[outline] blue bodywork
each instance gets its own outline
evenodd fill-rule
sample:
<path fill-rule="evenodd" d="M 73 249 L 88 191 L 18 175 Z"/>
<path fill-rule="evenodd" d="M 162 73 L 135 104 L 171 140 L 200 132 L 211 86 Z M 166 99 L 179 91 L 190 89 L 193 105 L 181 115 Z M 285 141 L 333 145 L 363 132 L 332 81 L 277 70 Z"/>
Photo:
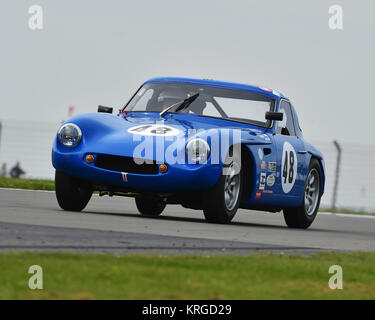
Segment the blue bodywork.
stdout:
<path fill-rule="evenodd" d="M 148 174 L 127 173 L 127 178 L 125 182 L 122 173 L 97 167 L 94 162 L 89 164 L 85 160 L 86 154 L 99 155 L 108 155 L 128 157 L 132 157 L 134 149 L 141 141 L 134 141 L 133 135 L 127 131 L 131 128 L 143 124 L 156 124 L 161 122 L 159 113 L 153 112 L 127 112 L 123 110 L 117 115 L 102 113 L 81 114 L 66 121 L 78 125 L 82 132 L 82 139 L 78 146 L 71 149 L 61 145 L 56 136 L 52 152 L 52 163 L 55 168 L 77 178 L 88 180 L 95 185 L 102 185 L 148 192 L 167 192 L 172 193 L 198 191 L 212 187 L 217 183 L 222 171 L 223 163 L 213 164 L 208 163 L 204 164 L 168 164 L 168 171 L 164 173 Z M 163 120 L 164 124 L 179 130 L 180 134 L 172 141 L 165 140 L 165 150 L 173 143 L 177 143 L 179 149 L 185 151 L 187 141 L 186 136 L 189 129 L 203 129 L 208 136 L 212 129 L 219 130 L 240 129 L 242 149 L 248 158 L 250 166 L 249 178 L 246 182 L 248 186 L 248 193 L 241 203 L 242 208 L 282 208 L 299 206 L 303 199 L 305 182 L 311 158 L 316 158 L 321 163 L 323 179 L 322 188 L 324 192 L 324 163 L 322 154 L 309 143 L 304 140 L 298 122 L 298 118 L 295 110 L 292 105 L 293 120 L 296 131 L 296 136 L 287 136 L 275 134 L 276 130 L 276 120 L 269 129 L 245 123 L 216 118 L 199 116 L 191 113 L 168 113 Z M 182 78 L 153 78 L 144 83 L 161 82 L 186 83 L 222 88 L 248 91 L 269 97 L 275 101 L 275 111 L 278 111 L 281 100 L 290 101 L 279 92 L 255 86 L 209 80 L 202 80 Z M 298 166 L 294 184 L 289 192 L 285 193 L 282 186 L 282 158 L 285 141 L 293 146 L 297 154 Z M 267 176 L 274 175 L 275 179 L 268 184 L 260 186 L 262 174 Z M 152 160 L 158 160 L 155 147 Z M 276 171 L 268 167 L 275 163 Z M 153 137 L 155 146 L 158 138 Z"/>

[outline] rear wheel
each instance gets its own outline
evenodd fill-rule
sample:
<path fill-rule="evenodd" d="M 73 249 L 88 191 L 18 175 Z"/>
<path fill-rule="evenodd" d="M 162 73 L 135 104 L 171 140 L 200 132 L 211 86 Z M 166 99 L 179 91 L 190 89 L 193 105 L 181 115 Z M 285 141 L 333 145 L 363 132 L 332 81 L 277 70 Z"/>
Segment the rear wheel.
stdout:
<path fill-rule="evenodd" d="M 158 216 L 162 213 L 166 206 L 166 203 L 161 200 L 161 199 L 142 196 L 136 196 L 135 199 L 136 205 L 138 210 L 142 215 L 147 216 Z"/>
<path fill-rule="evenodd" d="M 288 227 L 306 229 L 311 225 L 315 218 L 317 214 L 319 208 L 321 195 L 321 185 L 322 177 L 321 168 L 319 163 L 317 159 L 312 159 L 310 163 L 309 169 L 307 177 L 305 184 L 304 197 L 301 206 L 296 208 L 292 208 L 284 209 L 283 212 L 285 221 Z"/>
<path fill-rule="evenodd" d="M 229 223 L 233 218 L 237 211 L 240 202 L 242 190 L 241 183 L 242 185 L 241 172 L 241 158 L 239 155 L 235 155 L 229 164 L 224 165 L 223 171 L 216 185 L 207 191 L 204 197 L 204 214 L 207 221 L 214 223 Z"/>
<path fill-rule="evenodd" d="M 93 192 L 91 185 L 86 182 L 71 176 L 61 171 L 56 170 L 55 175 L 55 192 L 57 200 L 60 206 L 63 210 L 72 211 L 81 211 L 85 208 L 91 197 Z"/>

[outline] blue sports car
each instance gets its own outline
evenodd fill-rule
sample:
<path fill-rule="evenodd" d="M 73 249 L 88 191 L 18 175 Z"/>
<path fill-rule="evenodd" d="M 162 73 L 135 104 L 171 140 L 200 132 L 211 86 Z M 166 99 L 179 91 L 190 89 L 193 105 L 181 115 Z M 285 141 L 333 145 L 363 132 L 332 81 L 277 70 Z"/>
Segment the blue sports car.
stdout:
<path fill-rule="evenodd" d="M 308 228 L 315 219 L 324 189 L 325 179 L 323 155 L 303 138 L 296 111 L 288 98 L 274 90 L 262 87 L 226 82 L 181 78 L 154 78 L 145 82 L 117 114 L 112 114 L 114 108 L 99 106 L 97 113 L 84 114 L 72 117 L 59 128 L 53 145 L 52 162 L 55 169 L 55 183 L 57 200 L 62 210 L 83 211 L 95 190 L 101 195 L 134 197 L 140 214 L 148 216 L 159 216 L 168 204 L 179 204 L 187 208 L 202 210 L 207 221 L 215 223 L 229 223 L 239 208 L 278 212 L 282 210 L 287 226 L 294 228 Z"/>

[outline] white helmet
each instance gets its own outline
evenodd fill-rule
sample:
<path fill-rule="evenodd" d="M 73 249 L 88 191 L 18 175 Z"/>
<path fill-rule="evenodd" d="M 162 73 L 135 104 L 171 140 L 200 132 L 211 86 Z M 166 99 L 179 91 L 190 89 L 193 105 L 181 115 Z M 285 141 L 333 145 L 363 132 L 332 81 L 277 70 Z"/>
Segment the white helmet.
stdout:
<path fill-rule="evenodd" d="M 186 99 L 188 96 L 186 92 L 179 88 L 170 87 L 162 91 L 157 98 L 158 102 L 172 101 L 177 102 Z"/>

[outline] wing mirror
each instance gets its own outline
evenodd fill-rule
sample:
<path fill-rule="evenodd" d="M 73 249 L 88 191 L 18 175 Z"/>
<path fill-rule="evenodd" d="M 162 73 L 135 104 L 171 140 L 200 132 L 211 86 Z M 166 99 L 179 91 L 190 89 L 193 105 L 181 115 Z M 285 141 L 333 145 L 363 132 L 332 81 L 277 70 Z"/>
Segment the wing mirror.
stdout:
<path fill-rule="evenodd" d="M 98 112 L 107 113 L 113 113 L 113 109 L 112 107 L 108 107 L 100 105 L 98 107 Z"/>
<path fill-rule="evenodd" d="M 270 120 L 268 122 L 267 128 L 266 126 L 266 132 L 269 129 L 272 123 L 272 121 L 282 121 L 283 119 L 283 115 L 285 115 L 281 112 L 274 112 L 268 111 L 270 112 L 266 112 L 265 117 L 266 120 Z"/>
<path fill-rule="evenodd" d="M 282 121 L 283 119 L 283 113 L 281 112 L 266 112 L 265 117 L 266 120 L 277 121 Z"/>

